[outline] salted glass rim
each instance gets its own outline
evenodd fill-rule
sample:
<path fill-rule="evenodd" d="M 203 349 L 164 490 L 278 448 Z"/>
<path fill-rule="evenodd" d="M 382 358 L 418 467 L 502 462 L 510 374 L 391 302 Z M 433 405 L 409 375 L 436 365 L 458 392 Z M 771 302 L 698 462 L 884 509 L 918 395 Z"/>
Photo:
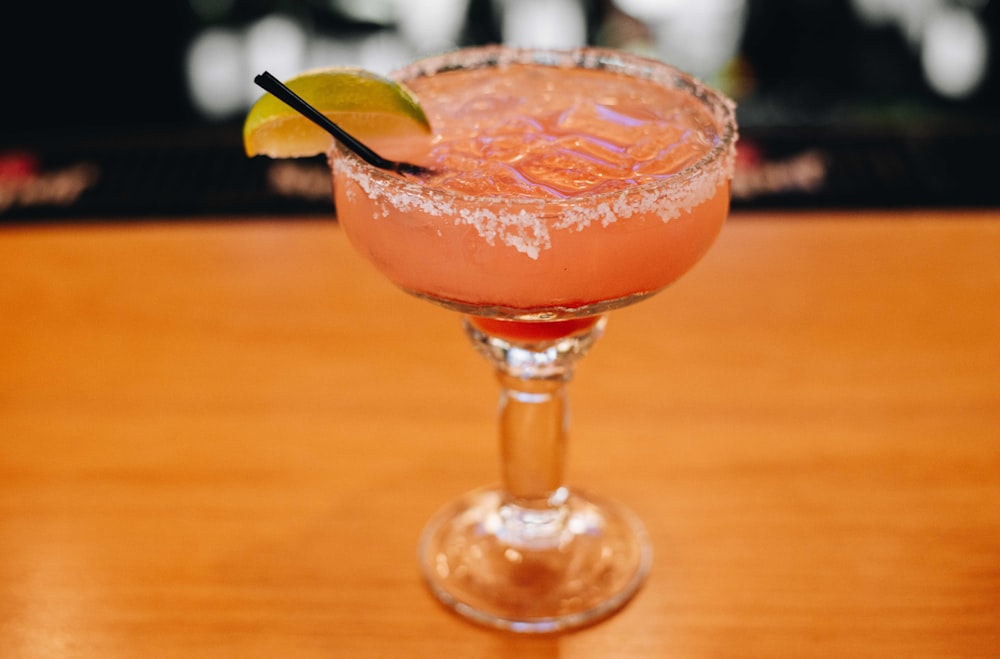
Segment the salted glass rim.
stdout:
<path fill-rule="evenodd" d="M 732 179 L 738 133 L 734 102 L 723 93 L 710 87 L 699 79 L 666 62 L 630 52 L 600 47 L 584 47 L 571 49 L 523 48 L 497 45 L 463 48 L 424 58 L 391 72 L 388 76 L 404 85 L 410 79 L 456 70 L 506 66 L 512 64 L 538 64 L 555 67 L 614 71 L 684 91 L 701 102 L 709 112 L 718 129 L 719 138 L 714 146 L 697 161 L 678 171 L 625 189 L 600 192 L 562 198 L 542 197 L 519 193 L 487 194 L 468 194 L 426 184 L 418 179 L 406 178 L 369 164 L 335 140 L 329 154 L 332 167 L 334 151 L 363 171 L 365 176 L 392 186 L 397 191 L 467 203 L 557 207 L 596 203 L 606 200 L 680 187 L 702 176 L 715 175 Z"/>

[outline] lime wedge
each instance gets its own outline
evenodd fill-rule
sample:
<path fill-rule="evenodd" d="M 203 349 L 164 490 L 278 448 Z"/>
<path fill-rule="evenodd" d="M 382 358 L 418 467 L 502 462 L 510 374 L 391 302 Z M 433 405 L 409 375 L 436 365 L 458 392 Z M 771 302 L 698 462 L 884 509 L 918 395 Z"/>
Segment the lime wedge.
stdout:
<path fill-rule="evenodd" d="M 419 103 L 403 85 L 363 69 L 348 67 L 332 67 L 305 72 L 284 81 L 287 86 L 350 134 L 380 155 L 395 160 L 418 160 L 427 150 L 431 136 L 431 127 Z M 244 147 L 248 156 L 262 155 L 274 158 L 294 158 L 314 156 L 328 151 L 332 143 L 332 136 L 268 92 L 252 106 L 245 119 L 243 130 Z"/>

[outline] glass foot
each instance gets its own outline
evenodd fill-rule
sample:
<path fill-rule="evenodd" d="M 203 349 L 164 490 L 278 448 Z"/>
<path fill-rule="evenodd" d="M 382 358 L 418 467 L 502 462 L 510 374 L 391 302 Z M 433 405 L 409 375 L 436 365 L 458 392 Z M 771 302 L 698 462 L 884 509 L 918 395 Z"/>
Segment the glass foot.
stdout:
<path fill-rule="evenodd" d="M 642 524 L 630 511 L 615 503 L 561 488 L 547 504 L 537 507 L 514 504 L 498 489 L 479 490 L 466 495 L 440 511 L 425 528 L 418 548 L 422 574 L 433 594 L 447 607 L 470 620 L 486 626 L 523 633 L 545 633 L 563 631 L 598 622 L 622 608 L 639 589 L 650 568 L 652 549 Z"/>

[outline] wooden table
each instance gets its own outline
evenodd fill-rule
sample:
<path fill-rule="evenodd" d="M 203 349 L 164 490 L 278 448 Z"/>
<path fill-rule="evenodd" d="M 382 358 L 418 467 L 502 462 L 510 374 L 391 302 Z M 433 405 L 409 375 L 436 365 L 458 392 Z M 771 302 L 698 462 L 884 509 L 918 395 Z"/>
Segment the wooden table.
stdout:
<path fill-rule="evenodd" d="M 465 343 L 456 316 L 394 290 L 351 250 L 335 223 L 324 221 L 197 221 L 0 228 L 0 654 L 5 657 L 276 657 L 809 658 L 980 658 L 1000 656 L 1000 212 L 735 215 L 710 255 L 685 279 L 649 302 L 613 313 L 606 335 L 579 367 L 571 391 L 574 409 L 569 480 L 629 503 L 647 523 L 656 550 L 649 583 L 621 614 L 598 626 L 560 637 L 524 638 L 480 629 L 451 616 L 424 591 L 415 567 L 415 542 L 425 520 L 449 498 L 497 478 L 493 418 L 496 389 L 487 366 Z"/>

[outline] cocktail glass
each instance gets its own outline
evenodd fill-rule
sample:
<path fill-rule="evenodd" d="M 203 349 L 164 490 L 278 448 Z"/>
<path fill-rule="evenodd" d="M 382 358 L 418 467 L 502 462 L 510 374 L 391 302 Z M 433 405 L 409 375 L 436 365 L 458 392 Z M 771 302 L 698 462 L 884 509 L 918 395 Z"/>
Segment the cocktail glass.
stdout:
<path fill-rule="evenodd" d="M 569 176 L 586 179 L 583 190 L 539 196 L 500 176 L 494 192 L 470 192 L 379 170 L 339 146 L 329 154 L 339 223 L 355 247 L 400 288 L 462 314 L 466 333 L 495 371 L 500 387 L 499 418 L 501 484 L 468 493 L 443 508 L 426 526 L 419 543 L 419 567 L 432 593 L 450 609 L 482 625 L 521 632 L 554 632 L 591 624 L 619 610 L 639 590 L 651 564 L 651 545 L 640 521 L 622 505 L 567 486 L 563 478 L 568 425 L 566 387 L 577 361 L 601 335 L 607 311 L 645 299 L 680 277 L 704 255 L 720 230 L 728 211 L 736 135 L 733 105 L 728 99 L 666 64 L 612 50 L 593 49 L 559 52 L 493 46 L 455 51 L 418 62 L 394 74 L 414 91 L 433 122 L 470 125 L 467 145 L 484 146 L 476 123 L 512 111 L 511 129 L 485 140 L 490 149 L 515 150 L 517 166 L 535 167 L 521 156 L 545 160 L 553 151 L 531 151 L 524 140 L 522 115 L 559 102 L 559 91 L 536 75 L 540 70 L 575 88 L 599 80 L 584 108 L 560 109 L 558 117 L 528 122 L 556 122 L 542 131 L 543 139 L 560 140 L 554 133 L 570 127 L 575 136 L 565 168 L 574 169 L 573 157 L 595 160 L 600 171 Z M 622 185 L 601 187 L 609 154 L 642 147 L 649 135 L 631 134 L 644 103 L 675 105 L 653 111 L 687 116 L 676 129 L 681 155 L 670 145 L 638 168 L 665 164 L 661 173 L 640 181 L 624 173 Z M 622 135 L 587 134 L 594 117 L 610 118 Z M 488 155 L 463 152 L 458 160 L 478 171 L 489 169 Z M 469 80 L 443 91 L 434 84 L 458 73 L 471 73 Z M 629 96 L 640 108 L 633 112 L 617 105 L 616 94 Z M 474 81 L 499 87 L 462 94 Z"/>

